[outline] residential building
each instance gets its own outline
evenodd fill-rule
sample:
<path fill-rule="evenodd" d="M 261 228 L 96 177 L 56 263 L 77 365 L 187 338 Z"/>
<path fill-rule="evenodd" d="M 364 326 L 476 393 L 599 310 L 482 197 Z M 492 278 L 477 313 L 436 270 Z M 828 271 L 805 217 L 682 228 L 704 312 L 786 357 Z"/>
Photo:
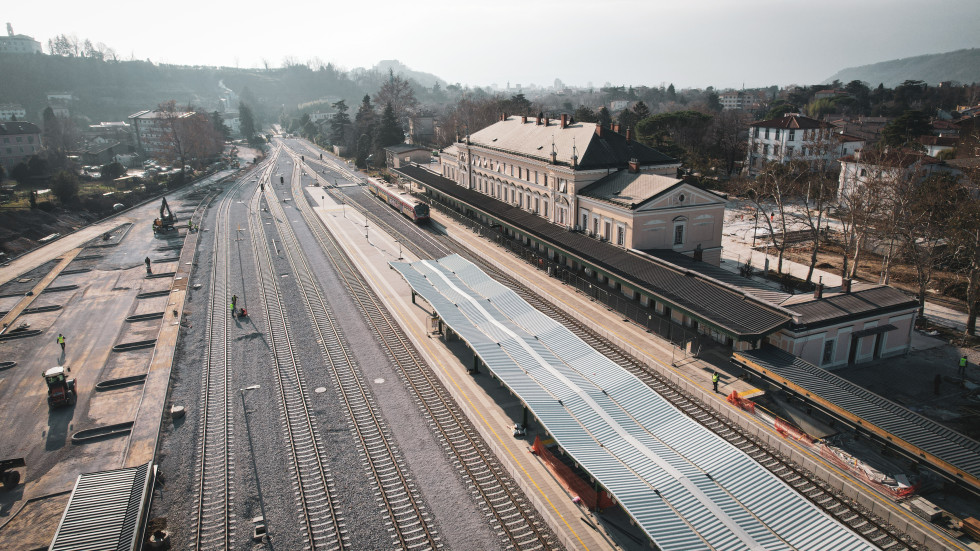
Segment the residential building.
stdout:
<path fill-rule="evenodd" d="M 94 144 L 104 144 L 112 142 L 118 142 L 129 148 L 135 147 L 135 140 L 132 126 L 124 121 L 118 121 L 106 122 L 104 121 L 97 124 L 89 125 L 83 136 L 85 140 Z"/>
<path fill-rule="evenodd" d="M 42 53 L 41 44 L 30 36 L 14 34 L 11 24 L 7 22 L 7 36 L 0 36 L 0 53 L 31 54 Z"/>
<path fill-rule="evenodd" d="M 759 110 L 766 98 L 766 92 L 757 90 L 751 91 L 740 91 L 730 90 L 719 94 L 719 100 L 724 110 Z"/>
<path fill-rule="evenodd" d="M 41 131 L 38 126 L 33 123 L 21 121 L 9 122 L 0 122 L 0 162 L 8 171 L 16 165 L 42 150 Z"/>
<path fill-rule="evenodd" d="M 194 112 L 179 112 L 169 113 L 158 110 L 143 110 L 128 117 L 135 133 L 137 151 L 145 157 L 156 158 L 166 157 L 171 149 L 173 129 L 171 125 L 171 120 L 177 124 L 193 116 Z"/>
<path fill-rule="evenodd" d="M 316 124 L 322 121 L 327 121 L 331 120 L 335 113 L 333 112 L 325 112 L 317 111 L 309 114 L 310 121 Z"/>
<path fill-rule="evenodd" d="M 904 174 L 916 172 L 920 173 L 917 177 L 926 177 L 939 167 L 939 161 L 933 157 L 920 152 L 901 149 L 887 149 L 881 150 L 859 150 L 853 154 L 838 159 L 841 165 L 839 179 L 838 196 L 843 197 L 849 195 L 860 185 L 866 185 L 897 178 Z"/>
<path fill-rule="evenodd" d="M 933 157 L 937 157 L 942 151 L 950 151 L 954 149 L 959 141 L 958 137 L 949 137 L 929 135 L 919 136 L 918 141 L 925 149 L 926 154 Z"/>
<path fill-rule="evenodd" d="M 770 162 L 786 163 L 792 160 L 800 160 L 808 162 L 816 169 L 826 170 L 830 168 L 832 162 L 840 156 L 840 145 L 834 138 L 834 125 L 795 113 L 791 113 L 779 118 L 752 122 L 749 126 L 748 150 L 746 168 L 749 176 L 756 176 Z"/>
<path fill-rule="evenodd" d="M 24 107 L 19 104 L 13 103 L 0 104 L 0 121 L 9 121 L 15 119 L 22 122 L 26 117 L 26 111 Z"/>
<path fill-rule="evenodd" d="M 610 102 L 610 106 L 609 108 L 610 112 L 616 112 L 628 108 L 630 103 L 628 100 L 615 100 Z"/>
<path fill-rule="evenodd" d="M 81 158 L 83 165 L 100 166 L 107 164 L 113 161 L 117 155 L 123 154 L 127 153 L 128 148 L 117 141 L 111 141 L 92 145 L 81 154 Z"/>
<path fill-rule="evenodd" d="M 409 142 L 417 145 L 432 144 L 435 138 L 435 118 L 432 116 L 413 116 L 408 119 L 409 125 Z"/>

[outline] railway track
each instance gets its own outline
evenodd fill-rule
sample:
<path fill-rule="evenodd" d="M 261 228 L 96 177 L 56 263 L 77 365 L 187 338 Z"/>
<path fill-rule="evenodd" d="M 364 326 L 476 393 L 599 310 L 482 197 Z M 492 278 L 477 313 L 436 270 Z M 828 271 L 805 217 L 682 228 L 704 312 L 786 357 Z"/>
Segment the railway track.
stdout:
<path fill-rule="evenodd" d="M 309 206 L 301 189 L 294 184 L 292 189 L 294 201 L 322 248 L 326 251 L 337 272 L 392 361 L 397 366 L 415 401 L 445 444 L 458 470 L 472 483 L 474 495 L 490 518 L 505 548 L 518 550 L 551 549 L 559 547 L 556 540 L 537 515 L 533 506 L 504 469 L 475 428 L 460 409 L 392 316 Z M 382 204 L 372 197 L 382 208 L 391 208 Z"/>
<path fill-rule="evenodd" d="M 757 461 L 826 512 L 874 544 L 887 551 L 922 550 L 926 548 L 829 485 L 782 454 L 749 434 L 736 424 L 676 386 L 665 377 L 636 358 L 610 343 L 572 315 L 529 290 L 494 264 L 447 238 L 436 237 L 406 220 L 396 229 L 378 213 L 384 210 L 393 213 L 388 207 L 367 194 L 346 194 L 362 212 L 367 212 L 376 226 L 393 235 L 405 236 L 399 240 L 419 258 L 436 257 L 457 253 L 475 263 L 495 279 L 516 292 L 535 308 L 561 323 L 588 344 L 631 372 L 685 413 L 698 421 Z"/>
<path fill-rule="evenodd" d="M 230 189 L 220 203 L 216 217 L 210 277 L 209 306 L 205 329 L 206 335 L 206 355 L 202 371 L 200 421 L 196 462 L 197 479 L 196 484 L 193 538 L 193 549 L 228 549 L 232 547 L 235 527 L 231 512 L 234 495 L 231 482 L 234 473 L 233 436 L 233 422 L 228 384 L 231 373 L 228 355 L 228 330 L 230 323 L 230 312 L 225 303 L 228 296 L 230 227 L 229 212 L 234 202 L 233 196 L 243 188 L 245 181 L 244 177 Z"/>
<path fill-rule="evenodd" d="M 257 269 L 260 294 L 267 317 L 269 338 L 285 440 L 286 439 L 299 517 L 302 523 L 302 537 L 306 549 L 338 550 L 348 548 L 345 524 L 342 516 L 336 505 L 336 493 L 314 417 L 307 399 L 308 394 L 302 373 L 302 368 L 291 341 L 289 321 L 282 299 L 283 294 L 274 272 L 273 260 L 260 215 L 261 193 L 255 193 L 249 203 L 248 226 Z M 277 162 L 278 153 L 271 156 L 271 167 Z"/>
<path fill-rule="evenodd" d="M 320 290 L 313 271 L 300 244 L 287 221 L 286 215 L 271 186 L 266 197 L 275 227 L 281 238 L 283 249 L 295 275 L 301 297 L 305 303 L 326 364 L 330 367 L 342 399 L 352 422 L 352 427 L 367 460 L 368 471 L 378 488 L 377 495 L 390 525 L 392 544 L 402 549 L 434 549 L 442 546 L 434 521 L 418 489 L 411 478 L 391 435 L 364 381 L 340 324 Z M 294 165 L 293 181 L 298 180 L 299 163 Z M 261 220 L 254 224 L 260 226 Z"/>

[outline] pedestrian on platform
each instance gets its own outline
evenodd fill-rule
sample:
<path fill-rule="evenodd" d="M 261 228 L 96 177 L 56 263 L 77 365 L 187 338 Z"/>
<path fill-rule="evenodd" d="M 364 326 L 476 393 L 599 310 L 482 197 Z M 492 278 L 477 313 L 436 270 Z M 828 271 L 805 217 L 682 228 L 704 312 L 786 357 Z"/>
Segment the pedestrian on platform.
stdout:
<path fill-rule="evenodd" d="M 151 261 L 148 256 L 147 256 L 144 261 L 146 266 L 146 270 L 147 274 L 152 274 L 151 265 Z"/>
<path fill-rule="evenodd" d="M 66 341 L 64 335 L 59 333 L 58 337 L 57 338 L 57 342 L 60 346 L 63 352 L 65 351 Z"/>
<path fill-rule="evenodd" d="M 959 360 L 958 369 L 958 376 L 965 377 L 968 364 L 968 360 L 967 355 L 963 355 Z"/>
<path fill-rule="evenodd" d="M 942 378 L 940 374 L 936 374 L 935 378 L 934 379 L 934 392 L 935 396 L 940 394 L 940 389 Z"/>
<path fill-rule="evenodd" d="M 718 393 L 718 385 L 720 378 L 719 374 L 715 371 L 712 376 L 712 380 L 713 388 L 714 392 Z"/>

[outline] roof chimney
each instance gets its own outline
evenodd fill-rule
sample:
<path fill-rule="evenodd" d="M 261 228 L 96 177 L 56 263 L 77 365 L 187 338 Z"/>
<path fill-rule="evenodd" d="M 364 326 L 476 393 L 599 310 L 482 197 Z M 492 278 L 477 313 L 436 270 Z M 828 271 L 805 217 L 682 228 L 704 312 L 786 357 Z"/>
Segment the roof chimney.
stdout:
<path fill-rule="evenodd" d="M 822 277 L 821 275 L 820 279 L 815 288 L 813 297 L 816 299 L 821 299 L 822 297 L 823 285 L 822 281 Z"/>
<path fill-rule="evenodd" d="M 522 124 L 528 123 L 527 122 L 527 116 L 525 115 L 521 117 L 521 120 Z"/>
<path fill-rule="evenodd" d="M 639 163 L 637 158 L 631 158 L 628 162 L 628 171 L 631 173 L 639 173 Z"/>
<path fill-rule="evenodd" d="M 596 135 L 600 137 L 602 137 L 602 132 L 603 128 L 601 124 L 596 124 L 595 131 Z"/>
<path fill-rule="evenodd" d="M 536 125 L 541 125 L 541 123 L 542 115 L 539 113 L 536 118 Z"/>
<path fill-rule="evenodd" d="M 612 130 L 617 133 L 621 132 L 620 131 L 620 125 L 618 124 L 613 124 L 612 126 Z"/>
<path fill-rule="evenodd" d="M 632 131 L 631 127 L 627 127 L 626 130 L 626 140 L 628 141 L 632 141 Z"/>
<path fill-rule="evenodd" d="M 849 278 L 845 278 L 843 279 L 842 280 L 841 289 L 843 293 L 848 294 L 851 292 L 851 288 L 852 280 Z"/>
<path fill-rule="evenodd" d="M 505 121 L 507 118 L 507 113 L 505 112 L 503 112 L 500 119 L 501 121 Z"/>
<path fill-rule="evenodd" d="M 550 122 L 550 117 L 545 117 L 544 121 L 544 125 L 547 126 L 549 126 Z"/>
<path fill-rule="evenodd" d="M 560 117 L 560 126 L 562 129 L 567 128 L 568 122 L 568 115 L 564 113 L 562 113 Z"/>

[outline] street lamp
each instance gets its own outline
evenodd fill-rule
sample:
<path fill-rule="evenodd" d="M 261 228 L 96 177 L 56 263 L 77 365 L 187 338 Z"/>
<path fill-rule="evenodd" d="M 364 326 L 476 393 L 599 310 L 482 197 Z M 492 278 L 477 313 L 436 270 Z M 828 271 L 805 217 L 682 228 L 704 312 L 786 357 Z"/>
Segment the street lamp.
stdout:
<path fill-rule="evenodd" d="M 397 245 L 398 243 L 399 249 L 399 255 L 398 260 L 402 260 L 403 259 L 402 252 L 402 246 L 400 241 L 398 240 L 396 240 Z"/>

